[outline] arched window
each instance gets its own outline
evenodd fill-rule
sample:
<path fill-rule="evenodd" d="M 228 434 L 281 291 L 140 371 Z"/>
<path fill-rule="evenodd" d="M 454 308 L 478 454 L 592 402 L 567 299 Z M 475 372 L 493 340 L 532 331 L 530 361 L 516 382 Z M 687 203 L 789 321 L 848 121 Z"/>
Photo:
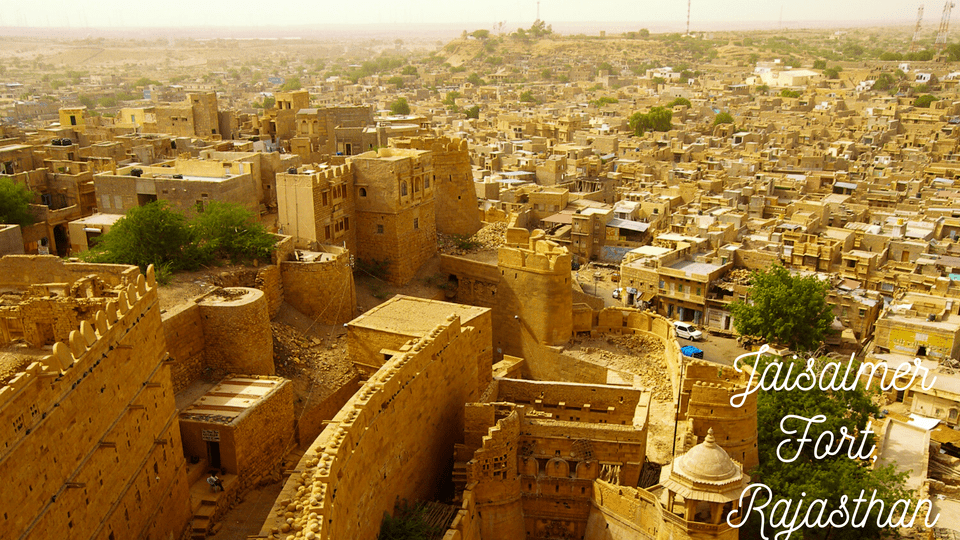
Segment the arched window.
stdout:
<path fill-rule="evenodd" d="M 362 197 L 366 197 L 367 195 L 366 189 L 361 187 L 359 190 L 359 196 Z"/>
<path fill-rule="evenodd" d="M 406 196 L 407 194 L 407 186 L 406 182 L 402 182 L 401 185 L 401 194 L 402 196 Z"/>

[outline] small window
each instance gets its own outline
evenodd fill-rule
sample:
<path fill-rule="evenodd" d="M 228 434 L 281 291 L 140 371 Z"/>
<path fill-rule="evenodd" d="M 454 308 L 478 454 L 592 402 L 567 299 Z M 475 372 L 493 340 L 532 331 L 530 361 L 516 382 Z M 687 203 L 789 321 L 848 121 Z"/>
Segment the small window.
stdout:
<path fill-rule="evenodd" d="M 402 182 L 401 185 L 401 196 L 406 196 L 407 194 L 407 184 L 404 182 Z"/>
<path fill-rule="evenodd" d="M 430 179 L 427 175 L 424 179 L 424 189 L 428 189 L 430 186 Z"/>
<path fill-rule="evenodd" d="M 362 197 L 366 197 L 367 195 L 367 193 L 365 188 L 360 188 L 359 191 L 359 196 Z"/>
<path fill-rule="evenodd" d="M 381 224 L 377 224 L 377 234 L 383 234 L 384 232 L 384 226 Z"/>
<path fill-rule="evenodd" d="M 330 226 L 328 225 L 326 226 L 325 227 L 325 238 L 328 239 L 331 237 L 331 233 Z"/>
<path fill-rule="evenodd" d="M 418 218 L 414 218 L 414 229 L 419 229 L 419 220 Z"/>

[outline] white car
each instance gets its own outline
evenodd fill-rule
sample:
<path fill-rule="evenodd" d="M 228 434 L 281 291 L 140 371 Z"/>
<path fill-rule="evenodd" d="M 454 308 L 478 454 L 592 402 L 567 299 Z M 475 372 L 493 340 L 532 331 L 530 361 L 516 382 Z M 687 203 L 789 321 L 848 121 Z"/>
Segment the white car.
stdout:
<path fill-rule="evenodd" d="M 682 338 L 697 341 L 702 340 L 702 332 L 698 330 L 691 324 L 677 321 L 674 324 L 676 332 L 678 338 Z"/>
<path fill-rule="evenodd" d="M 618 288 L 613 291 L 612 296 L 615 299 L 620 299 L 622 294 L 622 288 Z"/>

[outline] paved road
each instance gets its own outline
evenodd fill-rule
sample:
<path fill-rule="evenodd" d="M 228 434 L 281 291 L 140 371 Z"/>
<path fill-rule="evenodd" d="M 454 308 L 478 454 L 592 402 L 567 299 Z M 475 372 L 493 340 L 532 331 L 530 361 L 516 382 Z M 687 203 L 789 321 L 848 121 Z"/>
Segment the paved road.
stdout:
<path fill-rule="evenodd" d="M 735 338 L 728 338 L 714 335 L 704 332 L 704 336 L 702 340 L 698 341 L 692 341 L 684 339 L 679 339 L 678 341 L 681 347 L 688 345 L 692 345 L 697 347 L 704 351 L 704 360 L 725 365 L 732 365 L 736 357 L 747 352 L 743 348 L 739 346 Z"/>

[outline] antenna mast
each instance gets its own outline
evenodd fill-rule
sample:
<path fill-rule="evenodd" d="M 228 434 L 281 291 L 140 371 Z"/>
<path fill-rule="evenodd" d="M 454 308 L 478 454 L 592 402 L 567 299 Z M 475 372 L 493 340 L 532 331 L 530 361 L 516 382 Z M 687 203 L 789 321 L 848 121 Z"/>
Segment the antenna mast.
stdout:
<path fill-rule="evenodd" d="M 688 0 L 688 11 L 687 18 L 686 31 L 686 35 L 690 35 L 690 21 L 691 5 L 691 1 L 693 0 Z"/>
<path fill-rule="evenodd" d="M 909 50 L 912 52 L 917 50 L 919 37 L 924 9 L 924 5 L 920 4 L 918 9 L 916 25 L 915 30 Z"/>
<path fill-rule="evenodd" d="M 536 20 L 539 21 L 540 21 L 540 0 L 537 0 L 537 15 Z"/>
<path fill-rule="evenodd" d="M 938 51 L 942 51 L 946 45 L 947 37 L 949 30 L 949 24 L 951 11 L 955 4 L 950 0 L 946 0 L 944 5 L 943 12 L 936 40 L 936 44 Z"/>

